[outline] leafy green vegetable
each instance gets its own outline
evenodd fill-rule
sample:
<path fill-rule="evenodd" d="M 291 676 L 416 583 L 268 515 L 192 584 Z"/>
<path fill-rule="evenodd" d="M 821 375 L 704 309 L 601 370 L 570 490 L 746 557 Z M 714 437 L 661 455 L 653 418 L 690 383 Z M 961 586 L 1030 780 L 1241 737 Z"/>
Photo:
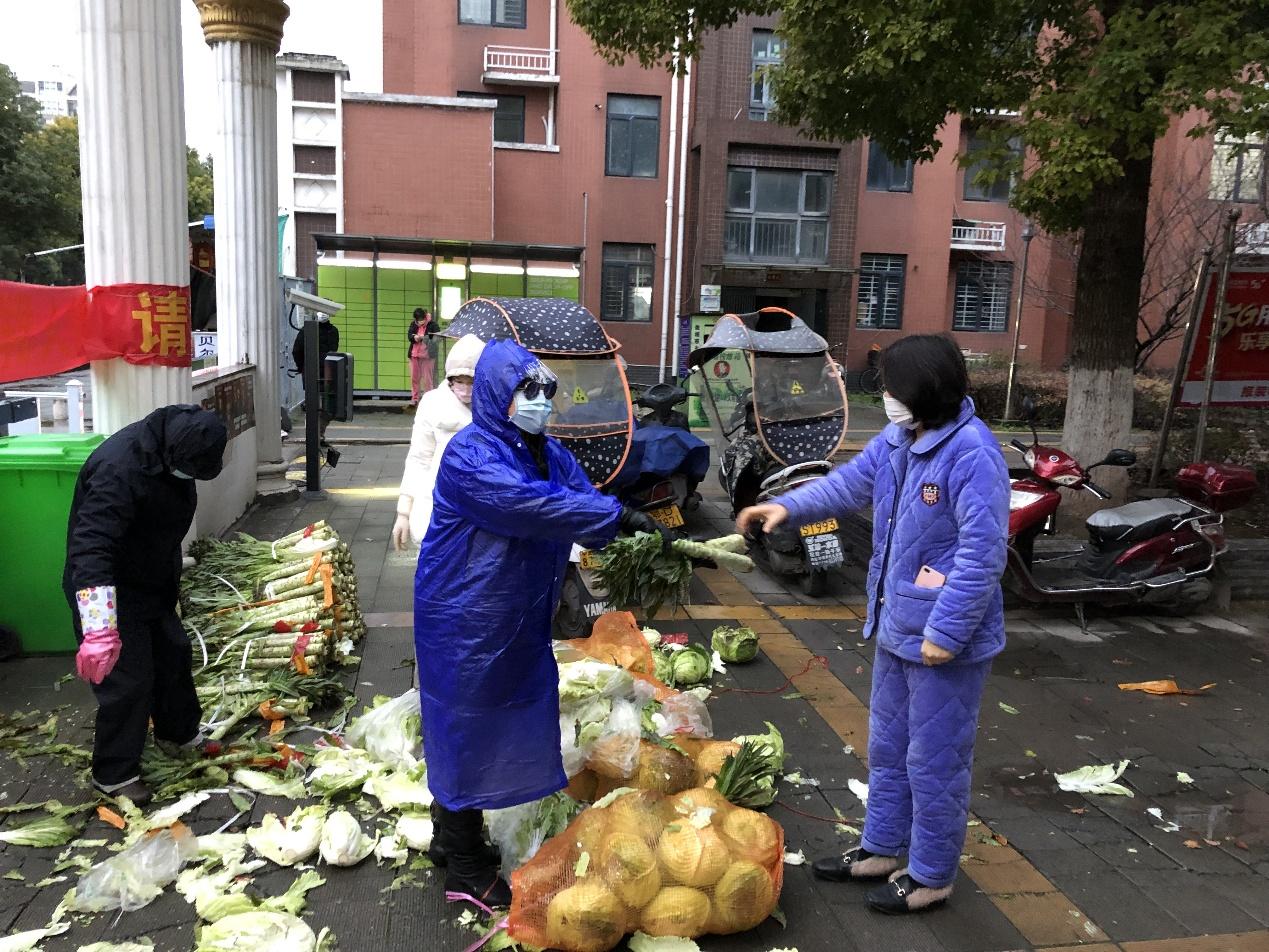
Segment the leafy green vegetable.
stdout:
<path fill-rule="evenodd" d="M 332 813 L 324 822 L 320 844 L 321 857 L 327 864 L 344 867 L 355 866 L 367 857 L 374 850 L 375 840 L 364 834 L 358 821 L 348 811 L 341 809 Z"/>
<path fill-rule="evenodd" d="M 230 915 L 200 929 L 196 941 L 195 952 L 239 952 L 244 949 L 250 949 L 254 952 L 316 952 L 317 938 L 309 927 L 297 917 L 279 912 L 257 910 Z"/>
<path fill-rule="evenodd" d="M 711 644 L 713 651 L 717 652 L 723 660 L 729 663 L 741 663 L 751 661 L 757 656 L 759 637 L 751 628 L 719 626 L 712 633 Z"/>
<path fill-rule="evenodd" d="M 306 795 L 303 775 L 295 772 L 289 776 L 281 776 L 247 768 L 241 768 L 233 772 L 233 782 L 257 793 L 294 800 L 303 799 Z"/>
<path fill-rule="evenodd" d="M 676 686 L 689 686 L 710 680 L 712 669 L 712 658 L 710 652 L 700 645 L 693 644 L 680 651 L 675 652 L 671 657 L 672 683 Z"/>
<path fill-rule="evenodd" d="M 248 842 L 257 853 L 281 866 L 290 866 L 308 859 L 318 850 L 326 811 L 325 806 L 298 807 L 284 822 L 272 813 L 266 814 L 259 826 L 250 828 L 246 834 Z"/>
<path fill-rule="evenodd" d="M 353 747 L 342 747 L 332 746 L 323 748 L 309 761 L 312 767 L 306 779 L 309 787 L 314 794 L 324 797 L 329 797 L 361 787 L 379 769 L 366 751 Z"/>
<path fill-rule="evenodd" d="M 0 843 L 32 847 L 52 847 L 63 846 L 79 835 L 80 830 L 59 816 L 50 816 L 36 819 L 22 826 L 0 832 Z"/>

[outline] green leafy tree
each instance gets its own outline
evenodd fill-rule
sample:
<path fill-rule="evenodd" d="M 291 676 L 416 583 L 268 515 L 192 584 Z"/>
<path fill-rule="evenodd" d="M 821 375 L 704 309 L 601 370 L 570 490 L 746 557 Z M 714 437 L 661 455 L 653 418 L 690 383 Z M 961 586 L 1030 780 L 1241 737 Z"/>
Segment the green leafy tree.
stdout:
<path fill-rule="evenodd" d="M 26 143 L 41 129 L 41 114 L 38 102 L 22 93 L 17 78 L 8 67 L 0 64 L 0 278 L 11 279 L 18 276 L 24 256 L 39 247 L 40 220 L 49 210 L 49 198 L 27 155 Z"/>
<path fill-rule="evenodd" d="M 1072 334 L 1071 377 L 1064 443 L 1077 454 L 1095 458 L 1127 437 L 1131 416 L 1133 371 L 1154 145 L 1174 118 L 1197 109 L 1204 116 L 1193 135 L 1224 128 L 1235 134 L 1263 133 L 1269 124 L 1269 6 L 1262 0 L 784 0 L 568 0 L 573 18 L 613 62 L 633 56 L 647 66 L 667 62 L 672 53 L 694 54 L 710 30 L 730 26 L 742 15 L 781 12 L 780 31 L 788 44 L 784 65 L 773 75 L 780 120 L 804 126 L 812 137 L 847 140 L 868 136 L 893 156 L 928 160 L 939 150 L 938 132 L 951 113 L 974 122 L 989 146 L 971 160 L 991 160 L 979 182 L 1018 175 L 1011 204 L 1051 232 L 1077 235 L 1080 243 Z M 1008 148 L 1009 139 L 1019 140 L 1021 151 Z"/>
<path fill-rule="evenodd" d="M 188 213 L 190 222 L 199 221 L 207 214 L 212 214 L 214 210 L 214 193 L 212 160 L 210 156 L 204 159 L 194 148 L 187 148 Z"/>

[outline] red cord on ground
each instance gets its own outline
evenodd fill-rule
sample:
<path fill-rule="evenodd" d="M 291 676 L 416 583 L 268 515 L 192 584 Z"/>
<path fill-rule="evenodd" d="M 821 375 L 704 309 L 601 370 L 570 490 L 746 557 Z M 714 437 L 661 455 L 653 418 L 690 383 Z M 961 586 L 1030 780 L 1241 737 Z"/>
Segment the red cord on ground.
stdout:
<path fill-rule="evenodd" d="M 774 804 L 797 815 L 808 819 L 840 825 L 850 825 L 849 819 L 845 818 L 831 818 L 805 812 L 798 809 L 780 800 L 775 800 Z"/>
<path fill-rule="evenodd" d="M 769 695 L 776 694 L 791 686 L 796 679 L 809 673 L 815 666 L 829 671 L 829 662 L 826 656 L 814 656 L 807 661 L 802 670 L 786 679 L 783 684 L 773 690 L 753 690 L 723 686 L 713 689 L 719 692 L 730 692 L 754 695 Z"/>

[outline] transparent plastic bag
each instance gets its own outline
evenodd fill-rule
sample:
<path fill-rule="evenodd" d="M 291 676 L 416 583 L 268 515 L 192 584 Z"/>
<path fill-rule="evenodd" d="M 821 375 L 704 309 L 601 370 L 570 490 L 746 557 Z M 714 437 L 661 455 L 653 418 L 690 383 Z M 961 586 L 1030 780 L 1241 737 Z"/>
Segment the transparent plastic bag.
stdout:
<path fill-rule="evenodd" d="M 692 737 L 705 739 L 713 737 L 712 720 L 704 702 L 692 693 L 678 693 L 666 698 L 662 703 L 659 713 L 664 720 L 664 725 L 658 725 L 658 732 L 663 736 L 687 735 Z"/>
<path fill-rule="evenodd" d="M 634 702 L 622 699 L 612 702 L 612 711 L 602 732 L 591 748 L 586 765 L 600 776 L 617 779 L 630 777 L 634 772 L 638 762 L 642 730 L 641 709 Z"/>
<path fill-rule="evenodd" d="M 198 855 L 197 839 L 184 825 L 179 824 L 148 834 L 117 855 L 94 866 L 82 875 L 75 889 L 73 907 L 76 911 L 95 912 L 117 909 L 130 912 L 145 906 L 160 895 L 165 887 L 175 881 L 182 868 Z"/>
<path fill-rule="evenodd" d="M 556 793 L 542 799 L 504 809 L 485 811 L 485 821 L 490 840 L 499 849 L 504 877 L 533 858 L 546 840 L 563 831 L 581 808 L 574 800 L 563 793 Z"/>

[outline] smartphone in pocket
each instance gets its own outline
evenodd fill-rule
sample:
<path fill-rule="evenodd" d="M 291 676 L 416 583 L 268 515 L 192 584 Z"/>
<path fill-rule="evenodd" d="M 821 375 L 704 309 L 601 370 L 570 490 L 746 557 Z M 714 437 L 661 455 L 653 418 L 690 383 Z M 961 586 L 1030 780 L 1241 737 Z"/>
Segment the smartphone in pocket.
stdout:
<path fill-rule="evenodd" d="M 919 571 L 915 580 L 915 585 L 920 588 L 934 589 L 943 587 L 946 581 L 946 576 L 927 565 L 923 565 Z"/>

